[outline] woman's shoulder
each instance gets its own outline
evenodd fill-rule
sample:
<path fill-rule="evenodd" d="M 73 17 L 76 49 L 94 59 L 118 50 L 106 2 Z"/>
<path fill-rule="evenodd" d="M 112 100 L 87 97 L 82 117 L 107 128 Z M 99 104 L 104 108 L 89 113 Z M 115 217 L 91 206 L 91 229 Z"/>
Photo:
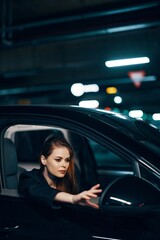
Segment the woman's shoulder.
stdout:
<path fill-rule="evenodd" d="M 41 174 L 41 169 L 39 169 L 33 168 L 33 169 L 28 171 L 28 170 L 23 171 L 20 175 L 20 178 L 32 177 L 33 178 L 39 178 Z"/>

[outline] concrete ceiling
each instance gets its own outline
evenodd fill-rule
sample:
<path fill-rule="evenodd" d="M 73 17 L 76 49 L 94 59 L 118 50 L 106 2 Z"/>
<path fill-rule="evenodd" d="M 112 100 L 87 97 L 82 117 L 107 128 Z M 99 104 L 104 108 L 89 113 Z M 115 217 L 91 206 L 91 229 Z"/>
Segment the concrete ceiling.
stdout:
<path fill-rule="evenodd" d="M 79 100 L 97 98 L 100 102 L 100 107 L 110 106 L 112 108 L 117 107 L 113 102 L 113 96 L 108 96 L 105 91 L 106 87 L 115 85 L 118 89 L 118 94 L 122 96 L 124 100 L 120 107 L 122 110 L 141 108 L 147 113 L 151 113 L 159 110 L 160 102 L 160 73 L 159 69 L 160 57 L 160 1 L 153 1 L 101 0 L 62 0 L 58 1 L 48 0 L 4 0 L 0 2 L 1 8 L 1 31 L 0 54 L 0 102 L 6 104 L 22 102 L 28 99 L 32 103 L 55 103 L 78 104 Z M 120 58 L 139 57 L 142 56 L 148 56 L 152 62 L 148 64 L 114 68 L 109 69 L 105 67 L 105 61 Z M 73 97 L 70 93 L 70 86 L 76 82 L 80 82 L 84 84 L 93 83 L 99 84 L 100 88 L 99 94 L 86 94 L 79 98 Z M 129 76 L 129 71 L 144 71 L 146 77 L 139 88 L 135 86 Z M 155 79 L 155 81 L 149 81 Z"/>

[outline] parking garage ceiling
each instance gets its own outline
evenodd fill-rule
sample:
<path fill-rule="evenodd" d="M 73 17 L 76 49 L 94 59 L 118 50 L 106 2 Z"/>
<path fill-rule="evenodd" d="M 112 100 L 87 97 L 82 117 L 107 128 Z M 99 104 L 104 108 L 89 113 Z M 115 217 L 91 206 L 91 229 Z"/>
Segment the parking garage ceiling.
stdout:
<path fill-rule="evenodd" d="M 0 2 L 1 22 L 0 63 L 0 100 L 2 104 L 7 102 L 10 103 L 26 99 L 30 99 L 31 103 L 55 103 L 78 104 L 79 100 L 97 98 L 100 102 L 100 107 L 104 108 L 107 106 L 113 108 L 117 106 L 113 103 L 113 96 L 106 95 L 106 88 L 110 86 L 118 87 L 118 93 L 124 100 L 120 107 L 124 109 L 142 108 L 146 113 L 159 111 L 160 101 L 160 74 L 159 70 L 160 56 L 160 1 L 102 0 L 59 0 L 55 1 L 51 0 L 4 0 Z M 150 57 L 150 63 L 146 64 L 113 68 L 107 68 L 104 61 L 109 60 L 136 57 L 140 57 L 145 56 Z M 71 85 L 76 82 L 86 84 L 95 83 L 99 85 L 100 90 L 98 94 L 86 94 L 78 98 L 71 95 L 70 90 Z M 143 77 L 139 86 L 135 85 L 130 73 L 143 73 Z"/>

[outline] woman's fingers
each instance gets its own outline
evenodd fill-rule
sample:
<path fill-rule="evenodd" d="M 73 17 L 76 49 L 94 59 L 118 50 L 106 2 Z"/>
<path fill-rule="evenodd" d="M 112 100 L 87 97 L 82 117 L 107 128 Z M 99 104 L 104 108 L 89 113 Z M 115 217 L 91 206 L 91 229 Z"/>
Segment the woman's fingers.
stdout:
<path fill-rule="evenodd" d="M 98 196 L 98 192 L 99 193 L 103 190 L 99 189 L 98 190 L 96 189 L 91 188 L 90 190 L 82 192 L 82 197 L 86 199 L 88 199 L 88 197 L 90 198 L 94 197 L 92 198 L 96 198 Z"/>
<path fill-rule="evenodd" d="M 89 200 L 92 198 L 96 198 L 97 196 L 97 195 L 90 193 L 82 195 L 82 199 Z"/>
<path fill-rule="evenodd" d="M 90 189 L 86 191 L 81 192 L 80 194 L 74 195 L 73 203 L 74 202 L 76 204 L 78 204 L 92 207 L 93 208 L 98 209 L 99 207 L 99 205 L 91 201 L 92 198 L 97 198 L 99 193 L 102 192 L 102 189 L 100 189 L 100 184 L 97 184 L 95 185 Z"/>
<path fill-rule="evenodd" d="M 87 192 L 87 194 L 86 195 L 90 197 L 93 197 L 94 198 L 98 196 L 96 193 L 91 192 Z"/>
<path fill-rule="evenodd" d="M 95 191 L 93 192 L 98 193 L 102 192 L 102 189 L 100 189 L 100 184 L 97 184 L 93 186 L 90 190 Z"/>
<path fill-rule="evenodd" d="M 99 205 L 90 201 L 86 201 L 86 205 L 96 209 L 99 209 Z"/>
<path fill-rule="evenodd" d="M 92 193 L 97 195 L 98 193 L 102 192 L 102 189 L 98 188 L 100 187 L 100 184 L 97 184 L 94 186 L 89 190 L 88 191 Z"/>
<path fill-rule="evenodd" d="M 96 189 L 100 187 L 100 184 L 97 184 L 95 185 L 90 189 Z"/>

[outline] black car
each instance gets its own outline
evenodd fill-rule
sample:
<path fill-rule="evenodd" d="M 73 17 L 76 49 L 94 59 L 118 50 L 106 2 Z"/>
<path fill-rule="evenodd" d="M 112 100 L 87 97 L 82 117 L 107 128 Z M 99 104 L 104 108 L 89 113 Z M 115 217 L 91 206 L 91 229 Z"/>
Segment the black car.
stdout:
<path fill-rule="evenodd" d="M 1 153 L 0 164 L 0 239 L 46 240 L 57 239 L 103 239 L 122 240 L 160 239 L 160 231 L 159 227 L 160 213 L 160 137 L 159 130 L 154 126 L 145 122 L 141 119 L 135 119 L 119 114 L 105 110 L 81 108 L 76 106 L 32 106 L 0 106 L 0 149 Z M 40 204 L 29 200 L 17 192 L 18 178 L 21 172 L 35 168 L 39 168 L 39 156 L 41 147 L 45 138 L 49 135 L 56 133 L 64 136 L 70 143 L 73 147 L 75 155 L 75 163 L 78 175 L 83 189 L 87 189 L 96 183 L 100 183 L 103 191 L 97 200 L 101 208 L 95 209 L 88 207 L 65 204 L 51 209 Z"/>

